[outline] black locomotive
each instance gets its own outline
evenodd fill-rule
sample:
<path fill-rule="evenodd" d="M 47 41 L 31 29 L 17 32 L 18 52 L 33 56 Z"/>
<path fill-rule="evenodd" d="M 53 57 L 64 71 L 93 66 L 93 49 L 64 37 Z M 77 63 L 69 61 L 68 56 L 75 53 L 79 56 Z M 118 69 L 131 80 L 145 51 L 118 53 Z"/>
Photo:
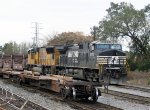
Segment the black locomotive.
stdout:
<path fill-rule="evenodd" d="M 73 76 L 74 78 L 79 79 L 90 81 L 94 81 L 98 82 L 102 80 L 106 81 L 111 84 L 117 84 L 121 83 L 126 79 L 127 73 L 127 69 L 126 54 L 122 51 L 122 47 L 120 44 L 104 43 L 100 43 L 99 41 L 95 41 L 91 43 L 89 43 L 75 44 L 71 46 L 67 46 L 66 52 L 62 52 L 62 53 L 60 56 L 59 66 L 57 66 L 58 74 L 64 73 L 69 76 Z M 60 46 L 56 46 L 60 51 L 64 50 L 65 47 L 60 49 Z"/>

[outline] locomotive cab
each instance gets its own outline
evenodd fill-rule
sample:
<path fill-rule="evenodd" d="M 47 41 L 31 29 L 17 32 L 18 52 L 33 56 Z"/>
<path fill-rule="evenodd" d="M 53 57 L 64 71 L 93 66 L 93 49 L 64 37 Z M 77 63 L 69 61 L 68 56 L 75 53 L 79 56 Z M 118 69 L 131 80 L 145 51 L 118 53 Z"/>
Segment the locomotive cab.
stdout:
<path fill-rule="evenodd" d="M 119 44 L 106 43 L 94 42 L 95 43 L 91 43 L 90 47 L 91 51 L 90 52 L 94 54 L 97 58 L 96 60 L 97 64 L 96 62 L 96 67 L 99 68 L 101 79 L 103 79 L 109 83 L 112 84 L 117 84 L 122 83 L 127 75 L 126 60 L 126 55 L 122 50 L 122 46 Z"/>

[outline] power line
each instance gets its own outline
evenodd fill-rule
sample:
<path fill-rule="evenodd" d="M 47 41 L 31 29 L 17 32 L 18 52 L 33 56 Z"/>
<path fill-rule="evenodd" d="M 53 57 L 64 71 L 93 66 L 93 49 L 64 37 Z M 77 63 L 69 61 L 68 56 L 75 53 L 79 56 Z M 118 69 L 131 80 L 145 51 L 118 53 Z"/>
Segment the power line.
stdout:
<path fill-rule="evenodd" d="M 34 38 L 33 36 L 33 47 L 38 47 L 39 45 L 39 30 L 43 28 L 40 28 L 39 24 L 41 23 L 35 22 L 34 21 L 35 28 L 34 26 L 35 30 L 35 34 L 34 32 L 35 36 Z"/>

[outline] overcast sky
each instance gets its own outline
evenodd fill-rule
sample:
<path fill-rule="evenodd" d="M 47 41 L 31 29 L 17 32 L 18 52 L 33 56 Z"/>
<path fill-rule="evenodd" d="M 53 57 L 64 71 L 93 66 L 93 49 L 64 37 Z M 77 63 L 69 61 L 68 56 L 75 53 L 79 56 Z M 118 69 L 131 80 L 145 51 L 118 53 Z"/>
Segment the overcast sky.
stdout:
<path fill-rule="evenodd" d="M 33 36 L 34 38 L 34 23 L 32 22 L 37 22 L 41 23 L 39 27 L 44 28 L 40 30 L 40 39 L 44 39 L 44 36 L 47 36 L 53 34 L 57 32 L 72 31 L 81 31 L 85 33 L 86 34 L 90 34 L 90 27 L 97 25 L 100 20 L 106 15 L 106 9 L 110 7 L 110 2 L 122 2 L 123 0 L 0 0 L 0 45 L 2 45 L 7 42 L 11 41 L 15 41 L 19 43 L 23 41 L 30 41 L 31 43 Z M 126 2 L 131 3 L 136 7 L 134 8 L 140 9 L 144 7 L 146 5 L 150 3 L 150 0 L 124 0 L 125 3 Z"/>

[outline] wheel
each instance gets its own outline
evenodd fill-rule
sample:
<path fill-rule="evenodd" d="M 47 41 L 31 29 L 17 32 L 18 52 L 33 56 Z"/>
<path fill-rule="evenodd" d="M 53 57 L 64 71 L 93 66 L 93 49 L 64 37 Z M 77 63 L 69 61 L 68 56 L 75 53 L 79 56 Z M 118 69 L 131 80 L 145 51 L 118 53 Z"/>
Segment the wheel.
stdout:
<path fill-rule="evenodd" d="M 61 88 L 60 93 L 61 93 L 61 97 L 64 99 L 68 98 L 70 93 L 70 90 L 65 88 Z"/>
<path fill-rule="evenodd" d="M 19 84 L 22 85 L 24 84 L 22 80 L 20 78 L 19 80 Z"/>
<path fill-rule="evenodd" d="M 61 88 L 60 91 L 61 97 L 64 98 L 65 98 L 65 92 L 64 88 Z"/>
<path fill-rule="evenodd" d="M 91 100 L 93 103 L 97 102 L 99 95 L 100 94 L 98 88 L 96 88 L 94 87 L 92 91 L 91 98 Z"/>
<path fill-rule="evenodd" d="M 74 87 L 72 87 L 73 94 L 72 92 L 73 96 L 74 101 L 76 98 L 76 91 Z"/>

